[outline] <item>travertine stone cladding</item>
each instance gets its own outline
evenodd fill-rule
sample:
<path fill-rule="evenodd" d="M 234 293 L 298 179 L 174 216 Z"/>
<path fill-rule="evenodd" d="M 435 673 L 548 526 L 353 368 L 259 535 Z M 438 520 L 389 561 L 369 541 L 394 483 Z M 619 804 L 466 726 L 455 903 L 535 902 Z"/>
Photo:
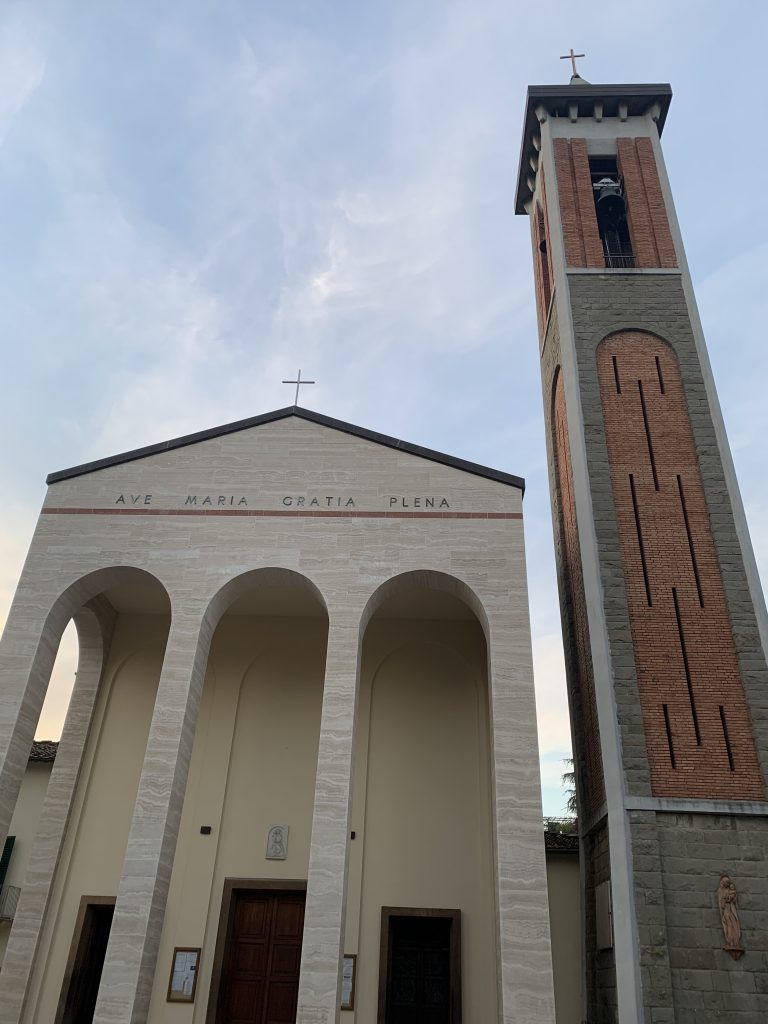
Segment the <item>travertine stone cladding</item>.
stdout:
<path fill-rule="evenodd" d="M 368 441 L 294 416 L 119 465 L 107 466 L 97 472 L 55 483 L 48 490 L 43 508 L 136 510 L 140 515 L 152 515 L 163 509 L 196 514 L 211 511 L 235 513 L 266 511 L 290 515 L 298 513 L 411 512 L 455 513 L 520 511 L 522 498 L 516 487 L 496 486 L 486 479 L 397 450 L 373 445 Z"/>
<path fill-rule="evenodd" d="M 681 280 L 677 274 L 610 274 L 568 275 L 596 534 L 598 540 L 606 617 L 614 662 L 615 690 L 629 794 L 650 794 L 641 709 L 636 681 L 619 540 L 614 509 L 604 422 L 597 375 L 596 347 L 604 337 L 613 332 L 641 328 L 658 334 L 672 346 L 678 359 L 715 547 L 721 570 L 726 600 L 764 781 L 768 773 L 768 678 L 722 466 Z"/>
<path fill-rule="evenodd" d="M 314 818 L 313 849 L 333 850 L 334 891 L 325 885 L 327 864 L 311 854 L 307 896 L 308 926 L 302 962 L 307 976 L 298 1021 L 337 1020 L 349 805 L 349 770 L 353 741 L 358 635 L 369 600 L 387 581 L 406 573 L 450 580 L 473 596 L 488 639 L 495 845 L 499 1003 L 505 1024 L 553 1024 L 554 1015 L 532 671 L 520 488 L 301 418 L 298 414 L 60 480 L 50 486 L 0 648 L 0 762 L 8 751 L 6 803 L 12 803 L 31 742 L 44 688 L 37 650 L 54 651 L 76 594 L 93 597 L 94 580 L 111 579 L 116 566 L 148 571 L 170 596 L 172 621 L 112 930 L 131 941 L 109 943 L 96 1019 L 102 1024 L 144 1020 L 155 964 L 197 710 L 197 693 L 212 630 L 234 585 L 252 571 L 290 570 L 321 596 L 346 667 L 326 688 Z M 321 826 L 326 823 L 335 838 L 331 844 Z"/>
<path fill-rule="evenodd" d="M 768 876 L 766 872 L 766 851 L 768 847 L 768 819 L 745 816 L 706 816 L 682 814 L 658 814 L 656 825 L 660 842 L 663 890 L 670 955 L 675 1024 L 764 1024 L 768 1016 Z M 717 901 L 717 889 L 721 873 L 728 873 L 736 885 L 744 955 L 736 961 L 726 952 Z M 633 824 L 638 815 L 632 811 Z"/>
<path fill-rule="evenodd" d="M 55 872 L 65 840 L 83 755 L 91 727 L 94 710 L 116 616 L 113 608 L 105 598 L 90 601 L 75 617 L 80 651 L 76 680 L 48 786 L 35 840 L 30 854 L 24 886 L 0 973 L 0 1003 L 5 1024 L 21 1021 L 31 977 L 38 955 Z"/>

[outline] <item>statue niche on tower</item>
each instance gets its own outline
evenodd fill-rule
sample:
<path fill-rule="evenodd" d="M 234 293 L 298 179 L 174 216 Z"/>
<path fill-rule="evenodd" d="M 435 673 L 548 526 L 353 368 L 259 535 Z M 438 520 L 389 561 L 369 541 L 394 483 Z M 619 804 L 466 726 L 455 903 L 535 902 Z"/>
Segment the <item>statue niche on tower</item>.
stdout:
<path fill-rule="evenodd" d="M 728 875 L 721 875 L 717 896 L 722 926 L 726 944 L 724 948 L 735 961 L 743 955 L 744 951 L 741 945 L 741 928 L 738 915 L 737 896 L 735 884 Z"/>

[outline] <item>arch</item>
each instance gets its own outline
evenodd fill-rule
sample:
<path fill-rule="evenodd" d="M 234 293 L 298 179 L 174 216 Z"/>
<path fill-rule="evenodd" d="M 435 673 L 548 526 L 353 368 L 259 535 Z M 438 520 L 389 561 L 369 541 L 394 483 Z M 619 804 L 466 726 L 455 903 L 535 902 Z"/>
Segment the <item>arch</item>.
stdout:
<path fill-rule="evenodd" d="M 36 967 L 43 931 L 50 907 L 51 891 L 71 817 L 74 796 L 80 777 L 84 752 L 91 730 L 96 702 L 101 688 L 118 612 L 109 599 L 111 592 L 125 586 L 149 585 L 155 593 L 161 593 L 170 614 L 170 599 L 166 588 L 155 576 L 141 568 L 126 565 L 101 568 L 70 583 L 52 602 L 42 622 L 26 680 L 19 713 L 11 734 L 6 768 L 7 793 L 14 801 L 20 779 L 13 777 L 21 760 L 25 766 L 64 628 L 73 620 L 79 644 L 76 677 L 35 840 L 31 851 L 21 898 L 8 943 L 0 985 L 0 1000 L 11 1023 L 22 1018 Z"/>
<path fill-rule="evenodd" d="M 220 621 L 235 601 L 250 591 L 259 588 L 287 586 L 299 589 L 310 595 L 322 609 L 327 620 L 328 614 L 328 607 L 324 596 L 318 586 L 307 576 L 292 569 L 282 567 L 272 566 L 248 570 L 229 580 L 214 594 L 207 607 L 203 619 L 211 635 Z"/>
<path fill-rule="evenodd" d="M 589 336 L 590 345 L 596 350 L 602 342 L 606 341 L 615 335 L 630 333 L 639 333 L 664 343 L 675 351 L 675 343 L 665 333 L 666 325 L 650 320 L 642 323 L 634 320 L 624 321 L 616 320 L 608 330 L 604 325 Z"/>
<path fill-rule="evenodd" d="M 674 346 L 659 330 L 649 330 L 647 325 L 633 324 L 623 324 L 612 327 L 610 331 L 606 333 L 601 332 L 597 346 L 598 350 L 609 341 L 619 336 L 623 336 L 632 334 L 637 335 L 641 335 L 652 339 L 656 342 L 660 342 L 675 352 Z"/>
<path fill-rule="evenodd" d="M 108 590 L 132 583 L 148 583 L 153 586 L 160 588 L 170 607 L 171 600 L 167 589 L 158 577 L 142 568 L 128 565 L 105 567 L 92 571 L 69 584 L 53 601 L 46 616 L 42 631 L 50 641 L 58 642 L 65 627 L 81 608 Z"/>
<path fill-rule="evenodd" d="M 198 999 L 216 1001 L 227 972 L 212 969 L 216 934 L 223 913 L 226 922 L 230 904 L 222 909 L 221 894 L 227 878 L 258 876 L 263 879 L 306 878 L 311 842 L 324 685 L 328 627 L 327 601 L 314 581 L 300 572 L 281 566 L 270 565 L 243 570 L 212 589 L 202 615 L 200 668 L 202 677 L 197 728 L 193 737 L 177 847 L 168 890 L 167 919 L 183 912 L 186 921 L 196 921 L 203 939 L 203 964 L 198 981 Z M 269 825 L 284 821 L 291 825 L 285 860 L 267 860 L 254 870 L 254 850 L 262 847 Z M 188 851 L 198 849 L 198 807 L 216 836 L 215 856 L 199 864 L 191 877 L 185 867 Z M 165 978 L 154 977 L 150 1017 L 165 999 Z M 162 961 L 172 956 L 173 934 L 163 933 L 157 956 Z"/>
<path fill-rule="evenodd" d="M 359 637 L 362 638 L 371 619 L 380 607 L 389 599 L 410 590 L 439 591 L 457 598 L 470 608 L 481 625 L 487 643 L 489 638 L 489 621 L 483 603 L 471 587 L 458 577 L 436 570 L 421 569 L 407 571 L 390 578 L 383 583 L 370 595 L 361 615 Z"/>
<path fill-rule="evenodd" d="M 8 764 L 18 775 L 19 781 L 25 767 L 63 632 L 70 620 L 75 619 L 79 634 L 91 639 L 86 616 L 80 615 L 80 626 L 77 621 L 78 613 L 106 591 L 131 583 L 148 583 L 161 591 L 170 606 L 170 597 L 163 583 L 155 576 L 142 568 L 126 565 L 100 568 L 74 580 L 53 599 L 40 624 L 39 633 L 32 637 L 28 649 L 29 661 L 24 680 L 20 687 L 19 712 L 14 722 L 10 724 L 10 733 L 5 751 L 0 749 L 0 760 L 5 752 Z M 15 612 L 18 606 L 14 600 L 3 640 L 9 645 L 18 641 L 13 635 L 17 625 Z M 21 608 L 20 620 L 24 618 L 25 609 Z"/>
<path fill-rule="evenodd" d="M 380 584 L 367 599 L 360 621 L 360 685 L 352 821 L 362 842 L 351 846 L 347 925 L 354 930 L 359 963 L 358 992 L 361 1007 L 375 1008 L 380 978 L 377 974 L 381 906 L 413 907 L 404 915 L 419 914 L 418 908 L 460 907 L 465 932 L 465 1010 L 474 1019 L 496 1019 L 496 964 L 500 947 L 494 908 L 494 809 L 492 787 L 491 676 L 489 632 L 492 621 L 477 593 L 465 581 L 449 573 L 424 569 L 401 572 Z M 436 595 L 446 595 L 456 600 L 440 600 Z"/>
<path fill-rule="evenodd" d="M 717 548 L 702 462 L 706 459 L 694 435 L 686 386 L 675 347 L 659 334 L 643 328 L 614 330 L 600 340 L 595 355 L 618 544 L 624 580 L 625 615 L 632 641 L 635 679 L 643 721 L 651 787 L 654 796 L 760 799 L 764 791 Z"/>

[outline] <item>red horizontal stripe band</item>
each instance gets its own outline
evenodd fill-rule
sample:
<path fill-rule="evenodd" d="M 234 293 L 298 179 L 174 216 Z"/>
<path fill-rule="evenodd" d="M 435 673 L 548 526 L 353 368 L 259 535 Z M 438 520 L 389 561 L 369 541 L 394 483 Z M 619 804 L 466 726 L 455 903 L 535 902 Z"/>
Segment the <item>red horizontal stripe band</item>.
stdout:
<path fill-rule="evenodd" d="M 308 510 L 304 509 L 283 509 L 269 510 L 265 509 L 191 508 L 170 509 L 152 508 L 62 508 L 49 507 L 41 509 L 43 514 L 58 515 L 122 515 L 145 516 L 198 516 L 330 518 L 417 519 L 421 518 L 440 519 L 465 519 L 514 520 L 523 518 L 522 513 L 516 512 L 392 511 L 374 511 L 331 509 Z"/>

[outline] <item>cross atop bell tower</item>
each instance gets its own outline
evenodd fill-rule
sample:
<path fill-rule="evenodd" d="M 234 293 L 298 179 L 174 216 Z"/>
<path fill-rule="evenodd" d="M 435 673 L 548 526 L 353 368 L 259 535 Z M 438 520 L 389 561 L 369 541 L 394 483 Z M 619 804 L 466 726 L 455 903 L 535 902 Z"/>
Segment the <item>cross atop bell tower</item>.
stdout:
<path fill-rule="evenodd" d="M 584 53 L 576 54 L 571 46 L 568 54 L 560 56 L 559 59 L 564 60 L 570 59 L 572 67 L 572 81 L 575 79 L 582 80 L 577 70 L 576 63 L 576 58 L 581 58 L 586 56 Z"/>
<path fill-rule="evenodd" d="M 768 896 L 753 851 L 768 849 L 768 686 L 766 613 L 660 146 L 671 97 L 669 85 L 591 85 L 578 76 L 572 51 L 573 78 L 568 86 L 531 86 L 528 91 L 515 210 L 530 215 L 553 515 L 584 864 L 585 964 L 583 1019 L 602 1024 L 751 1022 L 768 1014 Z M 739 896 L 744 954 L 736 960 L 717 901 L 723 875 Z"/>

